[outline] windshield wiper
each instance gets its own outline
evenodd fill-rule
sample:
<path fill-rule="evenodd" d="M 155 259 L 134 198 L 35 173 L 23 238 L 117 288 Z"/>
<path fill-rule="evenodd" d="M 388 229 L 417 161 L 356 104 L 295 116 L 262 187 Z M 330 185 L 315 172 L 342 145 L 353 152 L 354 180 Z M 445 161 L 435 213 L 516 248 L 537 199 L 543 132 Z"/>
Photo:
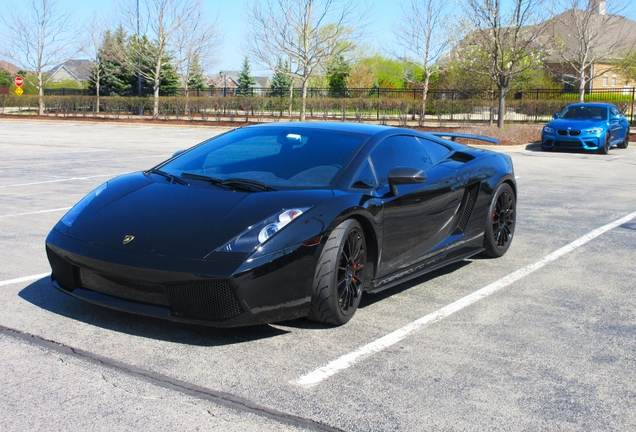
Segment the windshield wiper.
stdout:
<path fill-rule="evenodd" d="M 266 183 L 259 181 L 250 179 L 236 178 L 228 178 L 222 181 L 222 185 L 232 186 L 239 187 L 246 187 L 253 188 L 264 191 L 274 191 L 275 189 L 270 187 Z"/>
<path fill-rule="evenodd" d="M 184 172 L 180 175 L 184 178 L 192 179 L 197 180 L 208 181 L 215 185 L 221 185 L 223 181 L 223 179 L 216 178 L 208 176 L 190 173 Z"/>
<path fill-rule="evenodd" d="M 268 186 L 263 182 L 255 180 L 238 178 L 231 178 L 223 179 L 202 175 L 184 172 L 181 177 L 198 180 L 207 181 L 217 186 L 222 186 L 249 191 L 253 191 L 255 189 L 265 191 L 272 191 L 276 190 Z"/>
<path fill-rule="evenodd" d="M 151 169 L 144 172 L 147 174 L 148 173 L 156 174 L 162 176 L 166 178 L 170 181 L 171 185 L 173 183 L 177 183 L 183 185 L 189 185 L 189 183 L 178 177 L 161 170 L 154 168 Z"/>

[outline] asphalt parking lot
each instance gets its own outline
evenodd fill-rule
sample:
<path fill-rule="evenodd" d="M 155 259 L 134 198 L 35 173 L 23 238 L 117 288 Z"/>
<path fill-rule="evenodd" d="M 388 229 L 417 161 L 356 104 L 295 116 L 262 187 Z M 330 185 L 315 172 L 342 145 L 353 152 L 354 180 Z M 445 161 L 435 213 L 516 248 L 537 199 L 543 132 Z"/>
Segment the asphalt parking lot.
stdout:
<path fill-rule="evenodd" d="M 208 430 L 231 431 L 330 430 L 362 431 L 495 430 L 636 430 L 636 142 L 627 149 L 612 149 L 608 155 L 566 152 L 542 153 L 532 146 L 498 147 L 513 157 L 519 189 L 516 237 L 508 253 L 500 259 L 470 259 L 373 296 L 367 294 L 353 320 L 338 329 L 300 320 L 248 328 L 219 329 L 174 323 L 112 311 L 71 298 L 50 287 L 44 241 L 52 226 L 85 194 L 115 175 L 149 168 L 178 151 L 219 133 L 223 129 L 0 120 L 0 430 Z"/>

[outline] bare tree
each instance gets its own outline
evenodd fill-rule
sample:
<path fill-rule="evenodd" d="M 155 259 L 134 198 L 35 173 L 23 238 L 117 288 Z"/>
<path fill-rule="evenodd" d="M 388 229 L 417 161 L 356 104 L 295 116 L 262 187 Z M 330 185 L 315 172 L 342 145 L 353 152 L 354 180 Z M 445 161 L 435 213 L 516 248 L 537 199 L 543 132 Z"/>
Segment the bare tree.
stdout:
<path fill-rule="evenodd" d="M 71 58 L 81 49 L 77 44 L 79 31 L 77 31 L 71 14 L 61 10 L 57 0 L 32 0 L 28 2 L 24 1 L 18 5 L 17 1 L 12 5 L 7 4 L 3 5 L 0 20 L 5 28 L 0 38 L 0 55 L 10 59 L 19 65 L 22 69 L 35 74 L 35 81 L 30 83 L 38 89 L 39 100 L 38 105 L 38 114 L 42 116 L 44 112 L 43 89 L 47 70 Z"/>
<path fill-rule="evenodd" d="M 320 67 L 324 68 L 335 58 L 346 54 L 354 48 L 352 41 L 360 38 L 365 27 L 364 22 L 367 10 L 357 1 L 337 0 L 253 0 L 248 7 L 248 22 L 252 25 L 249 50 L 260 64 L 279 73 L 288 74 L 292 79 L 298 78 L 301 84 L 301 93 L 302 101 L 300 115 L 300 121 L 306 121 L 306 104 L 308 81 Z M 280 57 L 290 61 L 287 71 L 280 68 Z"/>
<path fill-rule="evenodd" d="M 563 72 L 573 74 L 578 84 L 579 98 L 582 102 L 588 82 L 617 68 L 620 58 L 636 46 L 636 26 L 633 22 L 620 16 L 626 9 L 627 3 L 620 0 L 613 0 L 609 2 L 597 0 L 558 0 L 557 7 L 565 11 L 555 16 L 547 22 L 545 26 L 551 50 L 550 60 L 565 67 Z"/>
<path fill-rule="evenodd" d="M 466 13 L 466 20 L 472 30 L 462 43 L 463 47 L 456 50 L 456 55 L 467 59 L 466 67 L 476 74 L 484 74 L 498 89 L 498 127 L 503 128 L 506 109 L 505 98 L 512 81 L 528 70 L 536 66 L 542 60 L 542 45 L 539 40 L 542 30 L 543 14 L 547 12 L 544 6 L 545 0 L 463 0 Z"/>
<path fill-rule="evenodd" d="M 135 50 L 126 49 L 120 54 L 129 70 L 136 70 L 141 76 L 152 84 L 154 98 L 153 117 L 158 116 L 159 89 L 166 65 L 173 53 L 178 31 L 198 13 L 202 7 L 201 0 L 139 0 L 139 16 L 137 12 L 137 0 L 122 0 L 118 9 L 121 11 L 122 22 L 127 33 L 135 35 L 139 25 L 141 37 L 135 41 Z M 147 66 L 140 68 L 139 63 Z"/>
<path fill-rule="evenodd" d="M 206 15 L 201 7 L 197 7 L 192 14 L 184 19 L 183 25 L 179 26 L 177 30 L 174 45 L 174 53 L 176 66 L 185 90 L 185 96 L 189 97 L 189 82 L 195 74 L 209 71 L 216 60 L 216 56 L 222 39 L 222 35 L 219 29 L 218 19 Z"/>
<path fill-rule="evenodd" d="M 439 69 L 438 62 L 448 49 L 451 43 L 451 29 L 448 24 L 452 17 L 448 3 L 437 0 L 410 0 L 402 5 L 402 15 L 400 23 L 394 30 L 396 45 L 401 47 L 404 51 L 400 52 L 393 50 L 392 54 L 404 62 L 422 70 L 423 75 L 421 80 L 411 76 L 405 78 L 417 85 L 421 85 L 422 93 L 421 113 L 419 122 L 420 126 L 424 122 L 430 78 L 432 74 Z"/>
<path fill-rule="evenodd" d="M 100 102 L 101 82 L 105 79 L 122 73 L 121 68 L 120 50 L 118 47 L 124 44 L 122 40 L 117 43 L 117 36 L 121 37 L 123 30 L 113 32 L 107 28 L 107 25 L 95 15 L 86 24 L 84 34 L 86 38 L 84 45 L 83 51 L 92 61 L 91 73 L 88 80 L 94 84 L 95 88 L 96 103 L 94 109 L 97 114 L 100 110 Z"/>

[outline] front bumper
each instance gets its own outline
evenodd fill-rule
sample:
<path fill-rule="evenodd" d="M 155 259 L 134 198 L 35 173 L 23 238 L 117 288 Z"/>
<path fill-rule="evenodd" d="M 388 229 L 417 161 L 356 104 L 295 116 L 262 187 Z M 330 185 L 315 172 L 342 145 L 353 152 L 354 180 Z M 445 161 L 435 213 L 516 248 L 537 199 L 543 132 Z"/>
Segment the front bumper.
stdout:
<path fill-rule="evenodd" d="M 598 150 L 603 144 L 603 139 L 601 134 L 593 135 L 582 135 L 574 136 L 564 135 L 542 132 L 542 137 L 541 144 L 543 148 L 550 149 L 560 148 L 569 149 Z"/>
<path fill-rule="evenodd" d="M 46 241 L 46 250 L 52 270 L 51 280 L 54 287 L 74 297 L 117 310 L 177 321 L 221 327 L 245 326 L 279 321 L 306 316 L 309 311 L 311 299 L 311 289 L 318 253 L 323 244 L 316 247 L 299 246 L 261 257 L 251 262 L 191 260 L 128 252 L 106 248 L 79 241 L 53 230 Z"/>

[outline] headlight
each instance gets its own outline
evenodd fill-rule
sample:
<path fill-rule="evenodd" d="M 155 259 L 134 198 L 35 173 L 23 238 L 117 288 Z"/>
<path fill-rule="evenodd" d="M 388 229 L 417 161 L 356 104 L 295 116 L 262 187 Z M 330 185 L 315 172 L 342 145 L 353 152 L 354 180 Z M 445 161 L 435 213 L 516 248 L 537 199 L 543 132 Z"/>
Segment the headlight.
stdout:
<path fill-rule="evenodd" d="M 270 217 L 250 227 L 229 242 L 217 249 L 217 251 L 234 252 L 251 252 L 274 235 L 293 220 L 309 209 L 308 207 L 285 210 Z"/>
<path fill-rule="evenodd" d="M 604 129 L 602 128 L 594 128 L 583 131 L 587 134 L 597 134 L 602 133 Z"/>
<path fill-rule="evenodd" d="M 545 126 L 543 130 L 545 131 L 543 132 L 549 133 L 553 133 L 554 131 L 554 129 L 550 127 L 546 126 Z"/>
<path fill-rule="evenodd" d="M 88 205 L 91 201 L 102 193 L 107 187 L 107 183 L 105 183 L 100 186 L 94 190 L 85 197 L 67 212 L 65 216 L 61 220 L 61 222 L 70 227 L 74 222 L 77 217 Z"/>

